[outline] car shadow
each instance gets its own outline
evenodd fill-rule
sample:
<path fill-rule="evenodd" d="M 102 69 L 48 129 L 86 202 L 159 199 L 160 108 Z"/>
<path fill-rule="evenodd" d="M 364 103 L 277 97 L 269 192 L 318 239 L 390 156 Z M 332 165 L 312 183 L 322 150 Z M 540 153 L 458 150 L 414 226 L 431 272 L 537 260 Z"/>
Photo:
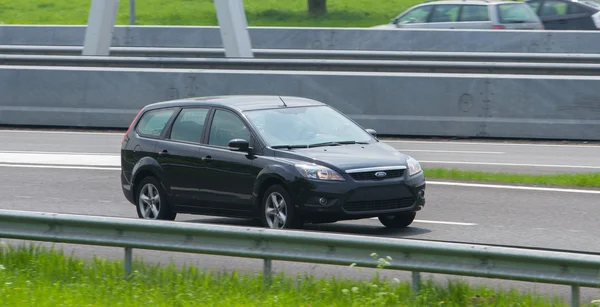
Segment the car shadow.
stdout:
<path fill-rule="evenodd" d="M 357 224 L 341 221 L 341 222 L 321 224 L 305 224 L 303 230 L 310 231 L 324 232 L 346 234 L 374 236 L 389 237 L 406 237 L 422 235 L 431 232 L 431 230 L 414 226 L 412 225 L 404 229 L 390 229 L 380 225 Z M 198 219 L 181 220 L 183 222 L 226 225 L 263 228 L 260 222 L 261 221 L 249 219 L 225 218 L 204 218 Z"/>

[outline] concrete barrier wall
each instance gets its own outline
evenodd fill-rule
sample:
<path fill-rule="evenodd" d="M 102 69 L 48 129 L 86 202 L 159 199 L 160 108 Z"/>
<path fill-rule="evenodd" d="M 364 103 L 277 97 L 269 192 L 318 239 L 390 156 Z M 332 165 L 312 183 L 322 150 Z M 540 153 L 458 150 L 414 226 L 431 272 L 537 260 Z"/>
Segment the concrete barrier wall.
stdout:
<path fill-rule="evenodd" d="M 346 113 L 366 127 L 375 129 L 381 134 L 435 136 L 474 136 L 600 140 L 600 77 L 573 77 L 468 75 L 399 73 L 349 73 L 265 71 L 214 71 L 105 68 L 72 68 L 0 66 L 0 124 L 105 127 L 126 128 L 139 109 L 147 104 L 159 101 L 186 97 L 231 94 L 269 94 L 302 96 L 323 101 Z"/>
<path fill-rule="evenodd" d="M 501 52 L 600 53 L 600 31 L 502 31 L 492 30 L 488 31 L 476 30 L 387 30 L 340 28 L 286 28 L 253 27 L 249 28 L 253 49 L 313 49 L 336 50 L 378 50 L 472 52 Z M 223 48 L 218 27 L 129 26 L 118 26 L 114 31 L 113 46 L 142 47 L 180 47 Z M 84 40 L 85 26 L 0 25 L 0 45 L 49 45 L 82 46 Z"/>

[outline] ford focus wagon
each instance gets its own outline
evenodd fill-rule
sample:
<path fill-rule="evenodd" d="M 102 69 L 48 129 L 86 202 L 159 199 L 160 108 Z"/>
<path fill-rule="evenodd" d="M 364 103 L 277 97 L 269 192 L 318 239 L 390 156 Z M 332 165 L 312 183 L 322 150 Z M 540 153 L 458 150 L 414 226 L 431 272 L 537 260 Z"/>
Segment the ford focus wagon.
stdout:
<path fill-rule="evenodd" d="M 122 141 L 121 158 L 121 181 L 124 195 L 136 208 L 138 216 L 145 219 L 174 220 L 179 213 L 260 219 L 265 228 L 299 228 L 305 223 L 329 223 L 338 221 L 377 217 L 385 227 L 399 228 L 408 227 L 425 204 L 425 179 L 420 164 L 413 158 L 378 140 L 375 131 L 363 128 L 348 117 L 325 103 L 300 97 L 258 96 L 224 96 L 191 98 L 155 103 L 144 107 L 133 120 Z"/>

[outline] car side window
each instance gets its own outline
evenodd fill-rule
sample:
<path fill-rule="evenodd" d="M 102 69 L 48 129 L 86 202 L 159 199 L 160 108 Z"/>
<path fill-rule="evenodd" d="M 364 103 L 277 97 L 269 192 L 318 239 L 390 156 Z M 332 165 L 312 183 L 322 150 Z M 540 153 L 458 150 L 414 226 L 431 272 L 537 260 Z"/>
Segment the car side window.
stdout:
<path fill-rule="evenodd" d="M 174 123 L 171 130 L 170 139 L 174 140 L 198 143 L 201 141 L 205 122 L 209 109 L 205 108 L 191 108 L 189 109 L 185 109 L 181 111 Z"/>
<path fill-rule="evenodd" d="M 426 23 L 432 8 L 431 4 L 426 6 L 424 6 L 418 7 L 410 11 L 401 17 L 397 20 L 397 24 L 403 24 L 422 23 Z"/>
<path fill-rule="evenodd" d="M 461 12 L 460 21 L 465 22 L 490 21 L 489 16 L 488 6 L 484 5 L 464 5 Z"/>
<path fill-rule="evenodd" d="M 549 16 L 564 15 L 568 14 L 568 8 L 567 3 L 561 1 L 547 0 L 543 2 L 543 4 L 541 9 L 539 13 L 539 16 Z"/>
<path fill-rule="evenodd" d="M 229 143 L 232 139 L 243 139 L 252 142 L 250 138 L 251 134 L 244 122 L 236 115 L 231 112 L 222 110 L 216 110 L 211 124 L 208 144 L 213 145 L 227 147 Z"/>
<path fill-rule="evenodd" d="M 432 13 L 432 16 L 429 21 L 430 23 L 445 22 L 456 22 L 458 19 L 458 13 L 460 9 L 460 5 L 451 4 L 447 5 L 436 5 Z"/>
<path fill-rule="evenodd" d="M 540 5 L 541 1 L 533 0 L 535 1 L 527 1 L 526 3 L 530 6 L 533 11 L 537 13 L 538 9 Z"/>
<path fill-rule="evenodd" d="M 136 131 L 139 135 L 156 137 L 161 135 L 167 124 L 170 119 L 175 111 L 175 109 L 159 109 L 146 112 L 142 117 L 136 127 Z"/>

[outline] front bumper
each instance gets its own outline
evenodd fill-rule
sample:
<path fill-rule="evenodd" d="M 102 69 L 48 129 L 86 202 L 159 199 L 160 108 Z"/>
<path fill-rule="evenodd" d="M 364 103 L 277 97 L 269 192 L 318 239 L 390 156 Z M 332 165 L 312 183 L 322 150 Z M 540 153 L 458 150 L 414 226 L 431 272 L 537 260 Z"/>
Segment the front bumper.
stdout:
<path fill-rule="evenodd" d="M 382 180 L 347 180 L 343 182 L 332 182 L 310 181 L 301 189 L 297 191 L 295 200 L 299 207 L 303 219 L 309 222 L 332 222 L 343 220 L 359 219 L 397 214 L 402 212 L 419 211 L 425 206 L 425 189 L 426 185 L 424 176 L 422 172 L 411 177 L 406 176 Z"/>

